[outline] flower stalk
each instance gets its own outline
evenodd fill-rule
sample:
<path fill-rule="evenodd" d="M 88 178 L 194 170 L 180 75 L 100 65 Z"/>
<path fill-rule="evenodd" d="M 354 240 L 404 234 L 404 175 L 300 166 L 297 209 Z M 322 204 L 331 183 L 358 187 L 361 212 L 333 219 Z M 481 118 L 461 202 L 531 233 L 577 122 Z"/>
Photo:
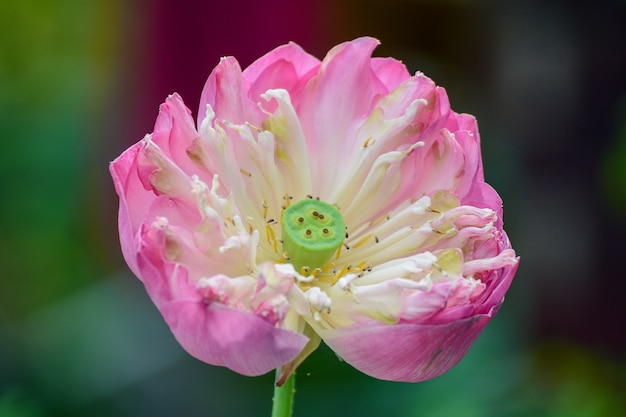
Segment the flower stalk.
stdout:
<path fill-rule="evenodd" d="M 295 390 L 295 371 L 282 386 L 275 385 L 273 400 L 272 417 L 291 417 L 292 415 L 293 406 Z"/>

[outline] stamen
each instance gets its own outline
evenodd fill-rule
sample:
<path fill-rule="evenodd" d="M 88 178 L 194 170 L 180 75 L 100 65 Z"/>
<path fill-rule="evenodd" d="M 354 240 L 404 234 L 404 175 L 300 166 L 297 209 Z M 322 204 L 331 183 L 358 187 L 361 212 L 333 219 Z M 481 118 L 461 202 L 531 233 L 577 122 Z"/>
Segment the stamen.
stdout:
<path fill-rule="evenodd" d="M 337 250 L 336 255 L 336 259 L 339 259 L 340 255 L 341 255 L 342 245 L 340 245 Z"/>
<path fill-rule="evenodd" d="M 418 147 L 420 147 L 425 146 L 425 142 L 421 141 L 419 141 L 409 147 L 408 149 L 404 151 L 405 156 L 408 156 L 412 151 Z"/>
<path fill-rule="evenodd" d="M 290 206 L 292 199 L 293 201 L 293 196 L 291 196 L 287 193 L 286 192 L 283 196 L 283 201 L 284 199 L 285 203 L 282 207 L 285 209 L 286 209 Z"/>
<path fill-rule="evenodd" d="M 275 244 L 276 237 L 275 239 L 275 234 L 273 230 L 270 226 L 269 224 L 267 225 L 266 226 L 266 230 L 267 240 L 269 244 L 270 244 L 274 243 L 274 246 L 276 246 Z"/>
<path fill-rule="evenodd" d="M 352 246 L 355 248 L 357 248 L 361 246 L 366 242 L 373 236 L 370 234 L 366 234 L 368 235 L 363 236 L 357 243 Z"/>
<path fill-rule="evenodd" d="M 333 276 L 336 272 L 336 267 L 334 263 L 328 263 L 321 271 L 322 274 L 325 274 L 332 270 Z"/>
<path fill-rule="evenodd" d="M 368 137 L 363 144 L 363 148 L 367 148 L 369 146 L 373 145 L 375 143 L 375 139 L 371 137 Z"/>
<path fill-rule="evenodd" d="M 381 223 L 385 220 L 389 220 L 390 216 L 389 214 L 385 214 L 385 215 L 379 217 L 369 223 L 370 228 L 371 227 L 377 225 Z"/>
<path fill-rule="evenodd" d="M 261 132 L 261 129 L 252 124 L 248 122 L 245 122 L 246 126 L 247 126 L 254 130 L 258 132 Z"/>
<path fill-rule="evenodd" d="M 250 177 L 252 177 L 252 173 L 251 173 L 248 171 L 242 168 L 240 168 L 240 172 L 245 176 Z"/>
<path fill-rule="evenodd" d="M 267 218 L 268 208 L 268 204 L 266 200 L 264 198 L 263 201 L 263 205 L 262 203 L 263 213 L 263 219 L 265 219 Z"/>

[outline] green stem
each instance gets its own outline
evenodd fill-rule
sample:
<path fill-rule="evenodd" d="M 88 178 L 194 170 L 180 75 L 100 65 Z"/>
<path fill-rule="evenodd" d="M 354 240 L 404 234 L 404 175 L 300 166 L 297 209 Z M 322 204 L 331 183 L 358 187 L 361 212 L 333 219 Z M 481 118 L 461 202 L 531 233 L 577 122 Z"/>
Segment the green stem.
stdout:
<path fill-rule="evenodd" d="M 272 417 L 291 417 L 292 413 L 295 390 L 295 371 L 281 387 L 275 385 L 273 401 Z"/>

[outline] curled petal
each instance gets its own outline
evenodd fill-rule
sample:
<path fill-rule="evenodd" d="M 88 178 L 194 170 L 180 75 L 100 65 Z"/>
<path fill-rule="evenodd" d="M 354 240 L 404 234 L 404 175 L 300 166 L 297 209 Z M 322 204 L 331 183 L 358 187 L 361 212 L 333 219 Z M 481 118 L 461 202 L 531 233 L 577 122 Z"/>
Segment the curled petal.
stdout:
<path fill-rule="evenodd" d="M 136 156 L 142 145 L 140 141 L 127 150 L 110 164 L 109 169 L 114 182 L 115 188 L 119 197 L 118 228 L 122 253 L 126 262 L 131 270 L 136 275 L 140 277 L 136 259 L 137 245 L 136 234 L 138 226 L 142 222 L 142 218 L 153 199 L 144 197 L 145 190 L 142 183 L 137 174 L 136 167 Z"/>
<path fill-rule="evenodd" d="M 193 356 L 207 363 L 226 367 L 244 375 L 253 376 L 264 374 L 296 358 L 307 343 L 308 338 L 288 330 L 278 329 L 269 322 L 256 315 L 228 308 L 218 303 L 205 304 L 202 300 L 176 300 L 161 306 L 160 311 L 180 344 Z"/>

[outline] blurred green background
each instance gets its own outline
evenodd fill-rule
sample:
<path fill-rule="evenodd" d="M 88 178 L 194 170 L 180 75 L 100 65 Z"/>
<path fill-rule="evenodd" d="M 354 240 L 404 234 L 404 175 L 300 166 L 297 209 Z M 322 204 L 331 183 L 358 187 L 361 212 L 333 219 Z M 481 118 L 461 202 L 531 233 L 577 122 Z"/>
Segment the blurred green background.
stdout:
<path fill-rule="evenodd" d="M 504 198 L 506 230 L 523 261 L 503 308 L 459 366 L 438 379 L 417 384 L 383 382 L 361 375 L 323 346 L 299 369 L 295 416 L 421 416 L 444 417 L 560 416 L 589 417 L 626 415 L 626 326 L 624 257 L 626 222 L 626 2 L 598 0 L 592 3 L 548 1 L 322 0 L 318 2 L 234 0 L 230 2 L 154 0 L 19 0 L 0 3 L 0 376 L 0 417 L 81 416 L 264 416 L 270 413 L 273 374 L 251 379 L 193 360 L 178 345 L 121 258 L 116 231 L 117 200 L 108 172 L 108 162 L 152 129 L 159 105 L 169 93 L 178 91 L 195 114 L 203 83 L 221 55 L 235 55 L 244 67 L 274 47 L 292 39 L 320 58 L 333 44 L 362 35 L 376 36 L 383 42 L 376 54 L 401 58 L 412 71 L 421 70 L 448 90 L 454 110 L 474 114 L 479 118 L 487 179 Z"/>

